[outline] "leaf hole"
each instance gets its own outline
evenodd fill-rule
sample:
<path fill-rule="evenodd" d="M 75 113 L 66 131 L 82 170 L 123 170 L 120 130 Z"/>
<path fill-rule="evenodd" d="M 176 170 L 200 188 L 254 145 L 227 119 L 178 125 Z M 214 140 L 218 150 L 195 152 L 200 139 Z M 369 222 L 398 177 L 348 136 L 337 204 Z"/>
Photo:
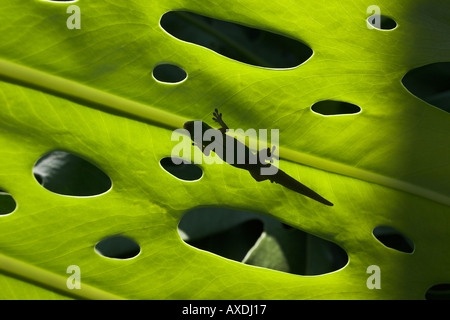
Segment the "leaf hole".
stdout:
<path fill-rule="evenodd" d="M 201 46 L 205 47 L 228 58 L 259 67 L 283 69 L 296 67 L 308 60 L 313 55 L 313 50 L 309 47 L 301 42 L 281 35 L 231 22 L 216 19 L 185 11 L 171 11 L 166 13 L 161 17 L 160 26 L 168 33 L 177 39 Z"/>
<path fill-rule="evenodd" d="M 380 30 L 384 30 L 386 31 L 395 29 L 397 26 L 397 24 L 395 20 L 387 16 L 382 15 L 376 16 L 378 15 L 371 15 L 367 20 L 367 21 L 370 25 L 376 29 Z M 379 21 L 376 20 L 379 19 Z"/>
<path fill-rule="evenodd" d="M 190 163 L 184 159 L 168 157 L 166 157 L 160 160 L 160 164 L 163 169 L 171 175 L 181 180 L 186 181 L 196 181 L 200 180 L 203 175 L 202 169 L 194 164 Z M 182 163 L 176 164 L 172 159 L 176 159 Z"/>
<path fill-rule="evenodd" d="M 2 216 L 10 214 L 16 209 L 17 205 L 12 195 L 5 191 L 1 189 L 0 190 L 0 216 Z"/>
<path fill-rule="evenodd" d="M 246 264 L 299 275 L 319 275 L 335 271 L 344 267 L 348 262 L 348 255 L 341 247 L 331 242 L 284 224 L 268 216 L 249 212 L 222 208 L 206 207 L 192 209 L 186 212 L 180 221 L 178 228 L 180 236 L 184 242 L 196 248 L 210 252 L 219 256 Z"/>
<path fill-rule="evenodd" d="M 153 76 L 157 81 L 165 83 L 176 84 L 183 82 L 187 78 L 187 74 L 185 70 L 178 66 L 173 64 L 167 63 L 163 63 L 155 66 L 153 70 Z"/>
<path fill-rule="evenodd" d="M 311 105 L 311 110 L 314 112 L 324 116 L 350 115 L 360 113 L 361 109 L 359 106 L 349 103 L 341 101 L 329 100 L 325 100 L 315 103 L 312 107 Z"/>
<path fill-rule="evenodd" d="M 109 177 L 100 169 L 88 161 L 71 153 L 57 150 L 48 153 L 42 156 L 36 163 L 33 168 L 33 173 L 36 181 L 46 189 L 52 192 L 60 195 L 85 197 L 90 196 L 94 196 L 105 193 L 111 189 L 112 183 Z"/>
<path fill-rule="evenodd" d="M 115 235 L 106 238 L 98 242 L 95 246 L 95 251 L 100 255 L 108 258 L 115 259 L 121 259 L 121 260 L 134 258 L 139 254 L 141 250 L 139 244 L 131 238 L 125 236 L 119 235 Z"/>
<path fill-rule="evenodd" d="M 442 284 L 438 284 L 433 286 L 428 289 L 425 295 L 426 300 L 450 300 L 450 284 L 446 283 Z"/>
<path fill-rule="evenodd" d="M 434 63 L 413 69 L 406 73 L 402 80 L 402 83 L 409 92 L 418 98 L 430 104 L 447 112 L 450 112 L 450 62 L 441 62 L 437 63 Z"/>
<path fill-rule="evenodd" d="M 387 247 L 394 249 L 401 252 L 409 253 L 413 253 L 414 249 L 414 243 L 407 237 L 402 233 L 392 227 L 386 226 L 379 226 L 373 229 L 373 234 L 381 243 Z"/>

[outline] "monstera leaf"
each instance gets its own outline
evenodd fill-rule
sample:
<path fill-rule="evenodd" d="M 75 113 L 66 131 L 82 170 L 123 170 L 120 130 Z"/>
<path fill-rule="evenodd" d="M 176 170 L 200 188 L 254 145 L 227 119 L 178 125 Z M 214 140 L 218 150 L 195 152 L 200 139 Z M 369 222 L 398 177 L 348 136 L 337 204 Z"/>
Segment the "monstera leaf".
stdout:
<path fill-rule="evenodd" d="M 347 1 L 274 1 L 244 0 L 199 2 L 177 0 L 77 1 L 79 26 L 69 27 L 76 10 L 67 10 L 73 3 L 35 0 L 27 2 L 12 0 L 0 3 L 0 156 L 0 188 L 13 198 L 0 202 L 14 211 L 0 214 L 0 297 L 11 298 L 246 299 L 422 299 L 431 286 L 450 283 L 450 231 L 449 114 L 425 102 L 401 83 L 407 72 L 425 65 L 449 61 L 450 6 L 446 0 L 413 0 L 403 3 L 381 0 L 376 3 L 382 15 L 395 21 L 395 29 L 371 28 L 367 21 L 373 2 L 363 0 Z M 198 207 L 216 207 L 242 210 L 260 214 L 339 245 L 348 254 L 348 263 L 338 271 L 315 276 L 303 276 L 239 263 L 185 244 L 176 229 L 185 212 Z M 335 204 L 331 208 L 268 181 L 256 182 L 248 172 L 225 165 L 200 164 L 202 178 L 189 182 L 178 179 L 160 166 L 160 160 L 169 157 L 176 142 L 171 141 L 172 132 L 188 120 L 203 120 L 211 124 L 212 112 L 217 106 L 230 128 L 279 129 L 279 167 Z M 172 35 L 159 23 L 165 13 L 179 10 L 266 31 L 306 44 L 313 52 L 311 57 L 298 66 L 273 68 L 248 61 L 239 61 Z M 93 164 L 108 181 L 94 194 L 56 193 L 45 187 L 52 184 L 41 175 L 53 172 L 52 164 L 39 158 L 56 150 L 59 160 L 68 152 Z M 404 252 L 385 246 L 375 235 L 378 227 L 397 231 L 412 241 L 413 252 Z M 184 69 L 187 79 L 169 83 L 155 79 L 152 69 L 165 63 Z M 113 248 L 124 238 L 139 247 L 120 259 L 108 257 L 101 245 L 108 238 Z M 358 107 L 352 114 L 336 115 L 336 111 L 322 112 L 312 106 L 325 101 L 344 102 Z M 78 273 L 80 288 L 69 286 L 72 274 Z M 256 247 L 247 258 L 258 260 Z M 249 49 L 228 41 L 242 52 Z M 42 166 L 32 171 L 38 161 Z"/>

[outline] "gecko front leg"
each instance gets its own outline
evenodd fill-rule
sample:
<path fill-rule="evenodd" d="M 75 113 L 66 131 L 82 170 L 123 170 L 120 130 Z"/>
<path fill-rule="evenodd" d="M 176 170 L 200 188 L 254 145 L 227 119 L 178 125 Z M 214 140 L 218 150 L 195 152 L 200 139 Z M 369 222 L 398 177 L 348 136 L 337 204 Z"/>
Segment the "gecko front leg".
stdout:
<path fill-rule="evenodd" d="M 220 125 L 221 125 L 221 128 L 219 129 L 223 135 L 224 134 L 229 130 L 229 129 L 227 125 L 226 125 L 222 119 L 222 113 L 219 113 L 218 109 L 216 107 L 215 110 L 213 113 L 214 117 L 212 119 Z"/>

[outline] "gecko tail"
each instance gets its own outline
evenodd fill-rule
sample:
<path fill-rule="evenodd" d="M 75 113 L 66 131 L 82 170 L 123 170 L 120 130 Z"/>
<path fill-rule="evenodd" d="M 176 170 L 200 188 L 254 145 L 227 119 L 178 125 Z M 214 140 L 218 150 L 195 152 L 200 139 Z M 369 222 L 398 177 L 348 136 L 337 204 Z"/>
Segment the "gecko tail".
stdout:
<path fill-rule="evenodd" d="M 333 206 L 333 203 L 332 203 L 321 196 L 311 189 L 304 185 L 281 170 L 277 170 L 279 171 L 274 175 L 269 178 L 271 181 L 279 184 L 296 192 L 306 196 L 328 206 Z"/>

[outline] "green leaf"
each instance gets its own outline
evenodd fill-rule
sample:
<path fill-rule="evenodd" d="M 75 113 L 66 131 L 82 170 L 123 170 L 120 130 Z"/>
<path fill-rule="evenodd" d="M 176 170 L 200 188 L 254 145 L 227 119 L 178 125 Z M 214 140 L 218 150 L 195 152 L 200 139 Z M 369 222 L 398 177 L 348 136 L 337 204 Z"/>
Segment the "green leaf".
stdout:
<path fill-rule="evenodd" d="M 81 29 L 67 29 L 67 3 L 11 0 L 0 4 L 0 177 L 0 188 L 10 194 L 18 205 L 12 213 L 0 216 L 0 298 L 6 298 L 256 299 L 422 299 L 430 286 L 449 283 L 450 163 L 450 115 L 412 95 L 400 82 L 409 70 L 449 59 L 450 5 L 446 0 L 413 0 L 403 4 L 384 0 L 377 2 L 382 14 L 395 20 L 398 27 L 388 31 L 367 28 L 367 8 L 374 3 L 363 0 L 314 2 L 288 0 L 281 3 L 253 0 L 198 2 L 177 0 L 77 1 L 81 14 Z M 341 246 L 349 256 L 349 264 L 334 273 L 306 277 L 235 262 L 189 246 L 180 237 L 176 228 L 185 211 L 204 205 L 258 212 Z M 199 181 L 183 182 L 161 168 L 160 160 L 169 156 L 176 142 L 171 141 L 172 131 L 188 120 L 203 120 L 210 123 L 213 109 L 219 107 L 229 128 L 280 129 L 280 169 L 335 203 L 331 208 L 268 181 L 258 183 L 246 172 L 227 165 L 200 165 L 204 175 Z M 294 69 L 280 70 L 257 67 L 224 57 L 208 49 L 175 39 L 162 29 L 159 22 L 164 13 L 179 9 L 276 33 L 303 42 L 315 52 L 309 60 Z M 82 197 L 58 195 L 42 187 L 33 175 L 33 166 L 45 153 L 61 149 L 85 159 L 105 173 L 112 182 L 112 189 L 97 196 Z M 137 242 L 141 252 L 131 259 L 112 259 L 99 255 L 94 248 L 102 239 L 119 235 Z M 385 246 L 371 234 L 377 226 L 393 227 L 415 243 L 412 255 Z M 360 106 L 360 114 L 323 116 L 311 111 L 311 105 L 324 100 L 340 101 Z M 152 78 L 153 67 L 167 62 L 184 69 L 189 77 L 179 84 L 164 84 Z M 367 268 L 372 265 L 380 266 L 381 289 L 367 288 Z M 81 272 L 81 289 L 69 289 L 67 267 L 77 265 Z"/>

